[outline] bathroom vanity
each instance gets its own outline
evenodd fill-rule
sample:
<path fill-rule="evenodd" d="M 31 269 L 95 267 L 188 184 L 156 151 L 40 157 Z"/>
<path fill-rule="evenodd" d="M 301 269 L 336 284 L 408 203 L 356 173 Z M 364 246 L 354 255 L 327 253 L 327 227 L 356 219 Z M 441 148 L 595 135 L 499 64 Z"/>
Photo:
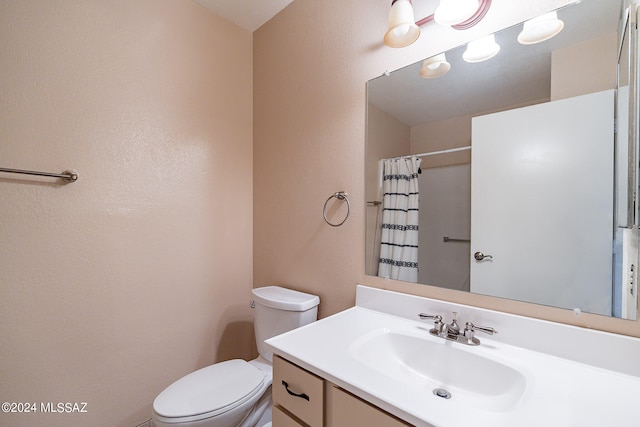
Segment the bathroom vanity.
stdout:
<path fill-rule="evenodd" d="M 276 355 L 274 359 L 274 380 L 273 395 L 274 405 L 272 414 L 275 426 L 294 426 L 307 425 L 314 426 L 351 427 L 357 425 L 362 425 L 384 427 L 397 427 L 411 425 L 372 405 L 332 383 Z"/>
<path fill-rule="evenodd" d="M 640 386 L 640 339 L 596 331 L 358 285 L 355 307 L 266 341 L 274 351 L 273 412 L 274 426 L 304 425 L 317 426 L 395 426 L 412 425 L 429 427 L 500 426 L 538 427 L 542 425 L 568 427 L 637 426 L 640 420 L 636 411 Z M 441 316 L 449 325 L 454 311 L 459 322 L 492 327 L 500 333 L 492 336 L 477 333 L 481 344 L 473 346 L 432 335 L 433 320 L 420 320 L 419 313 Z"/>

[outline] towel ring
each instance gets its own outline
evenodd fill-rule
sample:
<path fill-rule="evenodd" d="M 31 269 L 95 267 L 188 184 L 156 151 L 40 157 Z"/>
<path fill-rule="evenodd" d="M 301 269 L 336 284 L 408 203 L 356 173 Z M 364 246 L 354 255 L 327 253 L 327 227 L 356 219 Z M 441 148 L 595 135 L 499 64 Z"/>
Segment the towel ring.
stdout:
<path fill-rule="evenodd" d="M 323 215 L 325 222 L 331 226 L 336 227 L 340 226 L 345 223 L 349 216 L 350 212 L 350 204 L 345 191 L 340 191 L 333 194 L 325 201 L 323 209 Z M 340 200 L 344 200 L 347 204 L 347 213 L 344 219 L 339 223 L 335 224 L 330 222 L 327 218 L 326 214 L 327 204 L 333 198 Z"/>

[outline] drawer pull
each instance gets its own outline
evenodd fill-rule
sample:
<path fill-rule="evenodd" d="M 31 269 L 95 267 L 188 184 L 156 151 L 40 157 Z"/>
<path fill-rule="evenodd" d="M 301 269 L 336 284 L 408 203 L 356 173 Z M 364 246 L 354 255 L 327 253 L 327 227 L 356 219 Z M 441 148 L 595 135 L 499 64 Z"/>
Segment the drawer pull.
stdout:
<path fill-rule="evenodd" d="M 297 397 L 299 397 L 308 401 L 310 400 L 309 396 L 308 395 L 303 393 L 301 394 L 296 393 L 290 390 L 287 382 L 283 380 L 282 379 L 282 384 L 285 388 L 288 394 Z"/>

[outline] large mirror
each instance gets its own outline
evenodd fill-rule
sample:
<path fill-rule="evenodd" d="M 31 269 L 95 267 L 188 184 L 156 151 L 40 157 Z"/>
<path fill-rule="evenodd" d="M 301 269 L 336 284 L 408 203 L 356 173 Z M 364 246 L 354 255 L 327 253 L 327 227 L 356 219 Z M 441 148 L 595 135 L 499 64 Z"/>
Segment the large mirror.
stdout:
<path fill-rule="evenodd" d="M 523 24 L 496 33 L 493 38 L 500 47 L 498 54 L 482 62 L 465 62 L 467 45 L 445 52 L 448 72 L 438 77 L 424 78 L 421 74 L 436 73 L 438 65 L 425 60 L 372 80 L 367 84 L 367 187 L 366 274 L 627 319 L 637 318 L 638 229 L 636 196 L 637 182 L 637 153 L 636 117 L 635 74 L 634 34 L 628 24 L 630 12 L 622 0 L 586 0 L 555 11 L 564 28 L 557 35 L 536 44 L 522 44 L 518 40 Z"/>

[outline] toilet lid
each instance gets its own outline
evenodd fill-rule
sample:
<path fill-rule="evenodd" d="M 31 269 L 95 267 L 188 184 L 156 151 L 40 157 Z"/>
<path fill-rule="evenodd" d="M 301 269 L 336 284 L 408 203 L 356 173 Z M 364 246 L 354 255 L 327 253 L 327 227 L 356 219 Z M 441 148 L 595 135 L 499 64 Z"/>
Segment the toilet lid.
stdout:
<path fill-rule="evenodd" d="M 242 359 L 235 359 L 208 366 L 185 376 L 172 384 L 157 396 L 153 404 L 154 411 L 158 414 L 165 417 L 190 417 L 204 414 L 208 417 L 223 413 L 236 407 L 257 393 L 265 378 L 265 373 Z"/>

